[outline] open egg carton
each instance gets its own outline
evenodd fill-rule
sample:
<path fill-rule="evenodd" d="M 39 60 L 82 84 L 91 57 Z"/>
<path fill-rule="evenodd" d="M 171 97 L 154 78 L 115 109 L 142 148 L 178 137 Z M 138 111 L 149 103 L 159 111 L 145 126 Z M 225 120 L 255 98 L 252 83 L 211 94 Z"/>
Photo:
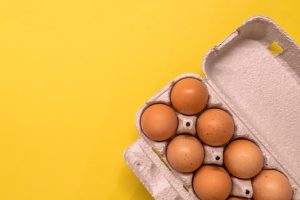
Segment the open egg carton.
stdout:
<path fill-rule="evenodd" d="M 209 94 L 208 108 L 220 108 L 227 111 L 232 115 L 235 125 L 235 131 L 232 140 L 238 138 L 246 138 L 256 143 L 262 151 L 264 158 L 264 169 L 276 169 L 284 173 L 288 178 L 293 189 L 293 200 L 300 200 L 300 63 L 300 50 L 298 45 L 281 29 L 272 21 L 265 17 L 258 16 L 251 18 L 230 35 L 222 42 L 208 52 L 203 62 L 204 79 L 196 74 L 183 74 L 172 81 L 156 95 L 154 96 L 141 107 L 137 114 L 136 125 L 141 137 L 125 151 L 125 159 L 132 170 L 155 199 L 171 199 L 178 200 L 183 199 L 187 200 L 198 199 L 193 190 L 192 183 L 193 173 L 180 173 L 174 170 L 168 163 L 166 157 L 166 149 L 168 141 L 162 142 L 156 142 L 149 139 L 143 134 L 140 123 L 141 115 L 148 106 L 157 103 L 164 103 L 170 105 L 170 92 L 174 84 L 182 78 L 191 77 L 198 79 L 205 83 Z M 233 188 L 231 194 L 233 196 L 252 198 L 253 193 L 251 180 L 240 179 L 232 177 Z M 195 127 L 197 116 L 187 116 L 177 113 L 178 121 L 177 134 L 186 133 L 196 135 Z M 205 155 L 204 164 L 210 164 L 223 165 L 223 153 L 224 147 L 212 147 L 204 144 Z"/>

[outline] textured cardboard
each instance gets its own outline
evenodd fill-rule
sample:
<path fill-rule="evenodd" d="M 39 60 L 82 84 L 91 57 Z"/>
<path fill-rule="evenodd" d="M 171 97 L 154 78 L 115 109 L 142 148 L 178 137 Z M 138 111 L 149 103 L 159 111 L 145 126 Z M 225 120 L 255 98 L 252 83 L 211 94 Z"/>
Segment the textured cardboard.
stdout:
<path fill-rule="evenodd" d="M 125 151 L 125 159 L 132 170 L 155 199 L 198 199 L 194 193 L 192 186 L 192 173 L 183 174 L 175 171 L 167 162 L 165 153 L 167 142 L 155 142 L 148 139 L 143 133 L 140 126 L 140 117 L 145 108 L 151 104 L 161 102 L 170 104 L 169 94 L 174 82 L 186 77 L 192 77 L 200 79 L 206 84 L 209 92 L 208 108 L 217 107 L 227 110 L 232 115 L 235 122 L 235 129 L 234 138 L 247 138 L 255 142 L 261 149 L 265 158 L 264 168 L 271 169 L 277 169 L 283 172 L 289 179 L 294 191 L 294 200 L 300 200 L 300 107 L 300 50 L 298 45 L 282 30 L 268 18 L 259 16 L 251 18 L 213 49 L 209 50 L 203 61 L 203 70 L 206 76 L 202 79 L 198 74 L 183 74 L 172 81 L 156 95 L 140 108 L 137 114 L 136 125 L 141 137 Z M 253 194 L 251 180 L 243 180 L 232 177 L 233 185 L 232 195 L 251 198 Z M 223 147 L 213 147 L 205 146 L 205 159 L 203 163 L 223 165 Z M 178 113 L 179 123 L 177 133 L 187 133 L 195 135 L 195 128 L 196 116 L 185 116 Z M 185 126 L 188 121 L 191 126 Z M 216 159 L 218 155 L 220 159 Z"/>

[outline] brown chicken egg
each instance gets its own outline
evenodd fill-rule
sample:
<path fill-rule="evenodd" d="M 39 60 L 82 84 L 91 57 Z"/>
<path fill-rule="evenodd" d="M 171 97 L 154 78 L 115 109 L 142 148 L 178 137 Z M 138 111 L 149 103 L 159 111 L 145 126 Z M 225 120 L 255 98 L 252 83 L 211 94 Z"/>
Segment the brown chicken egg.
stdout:
<path fill-rule="evenodd" d="M 196 170 L 196 169 L 200 167 L 204 159 L 204 151 L 203 147 L 201 143 L 198 139 L 193 136 L 187 135 L 179 135 L 172 139 L 170 143 L 168 144 L 167 149 L 167 159 L 170 165 L 177 171 L 185 173 L 192 172 Z"/>
<path fill-rule="evenodd" d="M 179 112 L 185 115 L 193 115 L 198 113 L 202 111 L 206 106 L 208 99 L 208 92 L 206 87 L 203 82 L 197 79 L 193 78 L 186 78 L 179 80 L 173 87 L 170 94 L 171 102 L 175 109 Z"/>
<path fill-rule="evenodd" d="M 280 172 L 276 170 L 264 170 L 252 180 L 253 190 L 253 199 L 256 200 L 291 200 L 293 195 L 292 188 L 287 177 Z"/>
<path fill-rule="evenodd" d="M 225 148 L 224 155 L 224 162 L 225 166 L 232 175 L 238 177 L 238 178 L 247 179 L 251 178 L 255 176 L 262 170 L 264 162 L 264 159 L 261 151 L 258 146 L 254 143 L 248 140 L 244 139 L 239 139 L 232 142 Z"/>
<path fill-rule="evenodd" d="M 194 190 L 198 197 L 202 200 L 216 200 L 227 199 L 231 192 L 232 188 L 232 183 L 231 179 L 229 175 L 225 169 L 219 166 L 215 165 L 204 165 L 198 170 L 194 176 L 193 182 L 193 186 Z"/>
<path fill-rule="evenodd" d="M 157 141 L 163 141 L 168 139 L 174 135 L 175 135 L 177 129 L 178 123 L 178 121 L 176 113 L 170 106 L 163 104 L 154 104 L 145 109 L 141 117 L 141 127 L 143 132 L 146 136 L 152 140 Z"/>
<path fill-rule="evenodd" d="M 234 132 L 234 122 L 232 118 L 226 111 L 219 109 L 213 108 L 215 109 L 209 109 L 205 111 L 201 114 L 197 120 L 196 128 L 197 132 L 198 135 L 202 142 L 212 146 L 220 146 L 226 144 L 231 138 Z"/>

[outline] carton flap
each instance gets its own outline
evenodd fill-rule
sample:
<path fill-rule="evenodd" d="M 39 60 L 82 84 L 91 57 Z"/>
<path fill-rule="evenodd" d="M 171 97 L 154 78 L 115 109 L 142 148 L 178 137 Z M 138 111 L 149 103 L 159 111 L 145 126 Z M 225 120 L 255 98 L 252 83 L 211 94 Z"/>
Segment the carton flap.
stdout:
<path fill-rule="evenodd" d="M 300 181 L 300 172 L 299 168 L 300 164 L 300 50 L 298 45 L 274 23 L 270 19 L 263 17 L 254 17 L 249 20 L 214 49 L 210 50 L 204 60 L 203 65 L 203 69 L 208 83 L 230 107 L 245 119 L 247 124 L 256 130 L 257 137 L 262 144 L 268 144 L 269 150 L 277 160 L 290 174 L 299 185 Z M 270 46 L 275 44 L 280 51 L 274 51 L 274 47 Z"/>

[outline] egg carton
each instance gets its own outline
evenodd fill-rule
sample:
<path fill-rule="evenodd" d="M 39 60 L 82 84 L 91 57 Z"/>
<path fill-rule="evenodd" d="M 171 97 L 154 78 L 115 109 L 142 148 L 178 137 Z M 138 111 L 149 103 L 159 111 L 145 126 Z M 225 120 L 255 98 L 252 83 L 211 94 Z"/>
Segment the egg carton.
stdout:
<path fill-rule="evenodd" d="M 180 173 L 174 170 L 168 163 L 166 157 L 166 147 L 168 142 L 156 142 L 149 139 L 144 135 L 140 125 L 141 114 L 150 105 L 156 103 L 170 104 L 170 91 L 173 85 L 182 78 L 191 77 L 202 80 L 208 89 L 209 97 L 207 108 L 217 107 L 228 111 L 233 117 L 235 124 L 235 131 L 232 139 L 241 138 L 246 138 L 256 143 L 262 151 L 265 159 L 264 164 L 264 169 L 276 169 L 283 172 L 288 178 L 293 188 L 293 200 L 300 200 L 300 63 L 300 48 L 281 28 L 268 18 L 260 16 L 256 16 L 249 19 L 223 41 L 208 52 L 203 61 L 204 79 L 196 74 L 183 74 L 172 81 L 142 106 L 137 113 L 136 126 L 140 134 L 139 139 L 125 151 L 124 157 L 129 166 L 150 193 L 156 199 L 183 200 L 191 200 L 198 199 L 193 190 L 192 185 L 193 173 Z M 253 194 L 251 181 L 232 177 L 233 187 L 231 195 L 242 197 L 251 198 Z M 179 123 L 176 134 L 184 133 L 196 135 L 195 125 L 197 116 L 187 116 L 177 113 Z M 205 164 L 223 165 L 223 153 L 224 147 L 211 147 L 204 144 L 205 154 Z"/>

